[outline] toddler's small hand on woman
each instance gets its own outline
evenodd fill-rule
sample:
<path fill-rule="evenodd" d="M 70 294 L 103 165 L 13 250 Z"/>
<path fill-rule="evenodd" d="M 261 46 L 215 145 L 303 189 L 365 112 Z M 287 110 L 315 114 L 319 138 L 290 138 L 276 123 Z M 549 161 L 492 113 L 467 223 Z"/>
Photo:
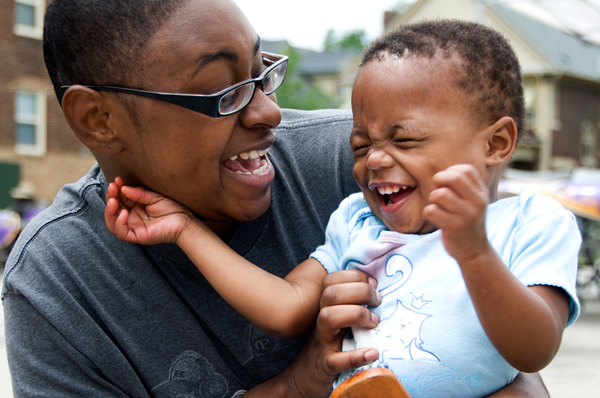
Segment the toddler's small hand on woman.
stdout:
<path fill-rule="evenodd" d="M 141 244 L 176 243 L 181 234 L 189 225 L 194 217 L 188 209 L 176 202 L 159 194 L 137 187 L 124 186 L 123 180 L 118 176 L 114 183 L 110 183 L 106 194 L 107 204 L 105 210 L 105 222 L 110 232 L 114 234 L 121 240 L 128 242 Z"/>

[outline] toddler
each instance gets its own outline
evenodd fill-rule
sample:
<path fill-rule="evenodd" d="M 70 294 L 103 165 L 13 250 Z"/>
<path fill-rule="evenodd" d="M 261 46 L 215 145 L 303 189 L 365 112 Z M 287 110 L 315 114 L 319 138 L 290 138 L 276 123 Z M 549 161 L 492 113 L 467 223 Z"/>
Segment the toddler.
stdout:
<path fill-rule="evenodd" d="M 494 31 L 478 24 L 445 20 L 406 25 L 372 43 L 365 52 L 352 93 L 353 125 L 350 142 L 355 159 L 354 176 L 362 192 L 346 198 L 332 215 L 327 228 L 326 242 L 284 279 L 271 275 L 238 256 L 185 208 L 157 194 L 138 188 L 124 187 L 121 179 L 109 186 L 106 212 L 107 226 L 123 240 L 144 244 L 172 242 L 180 246 L 212 285 L 239 312 L 261 329 L 279 336 L 295 336 L 311 327 L 318 313 L 323 277 L 329 272 L 358 269 L 377 279 L 382 304 L 372 309 L 381 321 L 374 329 L 355 328 L 344 342 L 344 350 L 371 346 L 378 349 L 377 365 L 391 368 L 414 397 L 483 397 L 510 383 L 519 371 L 534 372 L 546 367 L 558 350 L 564 328 L 577 318 L 579 307 L 574 287 L 580 238 L 574 216 L 553 200 L 526 190 L 519 196 L 498 201 L 497 186 L 502 173 L 512 155 L 524 121 L 524 104 L 519 62 L 506 40 Z M 349 375 L 342 373 L 338 383 Z"/>

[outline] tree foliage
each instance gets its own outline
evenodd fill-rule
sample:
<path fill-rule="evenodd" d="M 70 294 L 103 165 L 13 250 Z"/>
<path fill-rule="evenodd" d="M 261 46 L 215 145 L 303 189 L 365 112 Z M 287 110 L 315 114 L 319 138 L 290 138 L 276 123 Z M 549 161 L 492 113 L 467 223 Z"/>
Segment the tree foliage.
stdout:
<path fill-rule="evenodd" d="M 336 33 L 333 29 L 328 29 L 324 43 L 324 47 L 325 51 L 332 51 L 348 49 L 353 49 L 359 52 L 369 43 L 366 37 L 366 31 L 363 29 L 357 29 L 347 32 L 340 37 Z"/>
<path fill-rule="evenodd" d="M 313 110 L 334 107 L 333 98 L 325 94 L 317 86 L 312 86 L 297 72 L 302 60 L 302 57 L 299 51 L 291 47 L 289 47 L 281 52 L 289 56 L 288 66 L 285 80 L 282 86 L 277 90 L 276 95 L 278 101 L 278 105 L 282 108 L 286 108 L 306 110 Z"/>

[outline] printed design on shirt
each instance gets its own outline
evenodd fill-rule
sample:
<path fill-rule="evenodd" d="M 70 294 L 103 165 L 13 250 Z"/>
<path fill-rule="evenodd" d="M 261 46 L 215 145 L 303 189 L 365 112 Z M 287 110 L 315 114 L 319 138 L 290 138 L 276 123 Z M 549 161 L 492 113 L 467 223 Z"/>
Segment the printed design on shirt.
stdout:
<path fill-rule="evenodd" d="M 416 359 L 440 361 L 436 355 L 422 348 L 421 329 L 423 322 L 431 315 L 420 313 L 407 307 L 401 300 L 397 300 L 396 307 L 390 316 L 382 320 L 374 332 L 378 337 L 380 349 L 380 360 L 384 365 L 388 364 L 390 359 L 398 360 L 403 359 L 417 360 Z M 404 254 L 394 253 L 388 257 L 384 268 L 385 276 L 388 280 L 393 279 L 392 283 L 380 290 L 383 299 L 402 287 L 408 281 L 414 269 L 412 263 Z"/>
<path fill-rule="evenodd" d="M 263 331 L 259 328 L 249 323 L 249 334 L 248 341 L 254 358 L 255 355 L 262 355 L 267 354 L 273 351 L 276 347 L 276 342 L 274 338 L 270 335 Z"/>
<path fill-rule="evenodd" d="M 163 398 L 222 398 L 226 396 L 228 389 L 228 384 L 224 377 L 217 373 L 205 358 L 193 351 L 186 351 L 175 360 L 169 371 L 169 379 L 152 389 L 153 394 L 158 397 Z"/>
<path fill-rule="evenodd" d="M 380 359 L 386 366 L 391 359 L 398 360 L 406 359 L 415 360 L 422 360 L 441 361 L 436 355 L 422 348 L 421 329 L 423 322 L 432 316 L 420 313 L 408 308 L 399 300 L 397 300 L 394 312 L 387 318 L 381 321 L 377 328 L 374 329 L 375 333 L 379 338 L 380 344 Z"/>
<path fill-rule="evenodd" d="M 354 337 L 367 340 L 365 342 L 357 341 L 353 344 L 345 342 L 344 347 L 350 347 L 355 348 L 372 346 L 373 340 L 377 341 L 380 353 L 380 359 L 374 365 L 392 369 L 403 361 L 418 362 L 419 373 L 416 377 L 412 376 L 398 375 L 401 381 L 411 395 L 417 393 L 445 380 L 454 380 L 468 382 L 471 388 L 481 385 L 482 374 L 466 375 L 451 365 L 442 361 L 439 356 L 423 347 L 424 342 L 421 333 L 424 322 L 433 316 L 426 313 L 426 306 L 431 303 L 422 293 L 419 297 L 410 292 L 410 302 L 406 303 L 396 297 L 401 296 L 398 291 L 410 278 L 413 272 L 413 265 L 409 258 L 398 252 L 400 248 L 396 248 L 383 256 L 376 258 L 369 264 L 364 264 L 351 260 L 348 264 L 353 263 L 353 267 L 360 269 L 368 269 L 378 280 L 383 299 L 395 300 L 395 307 L 392 313 L 381 319 L 379 326 L 371 331 L 363 329 Z M 369 333 L 375 333 L 375 338 L 368 336 Z M 385 259 L 385 266 L 381 265 Z"/>
<path fill-rule="evenodd" d="M 431 302 L 430 300 L 425 300 L 422 295 L 418 297 L 411 293 L 412 297 L 413 295 L 411 306 L 414 308 L 418 310 L 421 310 L 422 307 Z"/>

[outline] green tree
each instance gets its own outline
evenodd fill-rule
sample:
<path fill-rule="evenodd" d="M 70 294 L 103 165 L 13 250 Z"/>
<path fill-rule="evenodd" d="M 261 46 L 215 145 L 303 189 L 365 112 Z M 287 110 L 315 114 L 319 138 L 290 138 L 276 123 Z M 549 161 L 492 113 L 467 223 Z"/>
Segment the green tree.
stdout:
<path fill-rule="evenodd" d="M 366 36 L 366 31 L 363 29 L 357 29 L 347 32 L 340 37 L 336 33 L 333 29 L 329 29 L 325 37 L 324 46 L 325 51 L 332 51 L 348 49 L 353 49 L 360 53 L 368 43 Z"/>
<path fill-rule="evenodd" d="M 280 51 L 289 57 L 288 66 L 285 80 L 282 86 L 277 90 L 276 95 L 279 106 L 283 108 L 310 110 L 330 108 L 335 106 L 331 97 L 321 92 L 319 88 L 311 85 L 303 78 L 299 75 L 298 70 L 302 60 L 300 52 L 290 46 L 285 50 Z"/>

